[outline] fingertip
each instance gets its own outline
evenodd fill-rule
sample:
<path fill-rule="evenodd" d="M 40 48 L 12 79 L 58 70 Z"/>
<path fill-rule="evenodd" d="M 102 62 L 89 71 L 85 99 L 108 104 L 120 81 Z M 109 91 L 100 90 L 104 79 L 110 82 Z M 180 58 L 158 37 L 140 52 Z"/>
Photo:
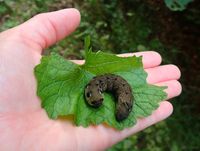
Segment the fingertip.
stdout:
<path fill-rule="evenodd" d="M 65 14 L 68 14 L 74 22 L 73 25 L 74 28 L 70 28 L 72 29 L 71 33 L 72 32 L 79 26 L 81 18 L 81 15 L 78 9 L 74 8 L 69 8 L 62 10 L 65 11 Z"/>
<path fill-rule="evenodd" d="M 180 70 L 176 65 L 170 64 L 169 67 L 170 65 L 173 70 L 172 73 L 176 75 L 177 79 L 176 77 L 177 80 L 180 79 L 181 75 L 181 71 Z"/>
<path fill-rule="evenodd" d="M 144 68 L 150 68 L 160 65 L 162 61 L 162 57 L 161 56 L 158 52 L 154 51 L 144 51 L 144 52 L 128 53 L 126 53 L 118 55 L 119 56 L 123 57 L 138 56 L 136 57 L 142 56 L 142 60 Z"/>
<path fill-rule="evenodd" d="M 149 68 L 154 67 L 160 65 L 162 61 L 162 57 L 161 56 L 158 52 L 154 51 L 150 51 L 146 52 L 149 53 L 147 55 L 143 55 L 143 60 L 144 64 L 146 64 L 145 68 Z"/>
<path fill-rule="evenodd" d="M 79 19 L 80 22 L 81 16 L 80 11 L 78 9 L 74 8 L 67 8 L 70 10 L 74 12 L 75 14 L 75 16 L 76 14 Z"/>
<path fill-rule="evenodd" d="M 68 8 L 54 12 L 52 12 L 48 13 L 49 19 L 53 24 L 53 25 L 56 29 L 58 36 L 56 40 L 57 41 L 62 39 L 74 31 L 79 26 L 81 18 L 80 11 L 75 8 Z M 54 18 L 58 17 L 57 18 L 57 19 Z"/>
<path fill-rule="evenodd" d="M 176 81 L 176 86 L 179 91 L 178 90 L 177 96 L 181 95 L 182 91 L 182 86 L 180 82 L 178 81 Z"/>
<path fill-rule="evenodd" d="M 156 51 L 152 51 L 153 54 L 154 52 L 154 56 L 155 55 L 157 59 L 159 64 L 161 64 L 162 60 L 162 56 L 157 52 Z"/>
<path fill-rule="evenodd" d="M 176 80 L 171 80 L 169 81 L 158 83 L 155 85 L 162 86 L 167 86 L 167 89 L 163 90 L 167 93 L 167 99 L 172 99 L 170 98 L 176 97 L 180 95 L 182 91 L 182 86 L 180 82 Z"/>
<path fill-rule="evenodd" d="M 168 95 L 168 99 L 170 99 L 174 97 L 176 97 L 180 95 L 182 91 L 182 86 L 180 82 L 176 80 L 173 80 L 169 81 L 167 85 L 169 87 L 164 91 L 166 91 Z"/>
<path fill-rule="evenodd" d="M 166 101 L 162 101 L 161 103 L 160 101 L 160 106 L 162 106 L 162 108 L 158 108 L 157 112 L 156 110 L 157 114 L 154 114 L 160 116 L 157 118 L 162 120 L 165 119 L 170 116 L 173 112 L 173 106 L 170 102 Z"/>
<path fill-rule="evenodd" d="M 170 65 L 164 65 L 152 68 L 145 69 L 145 70 L 148 74 L 147 81 L 151 84 L 158 83 L 171 80 L 178 80 L 180 78 L 181 74 L 181 73 L 178 67 L 172 64 L 168 64 Z"/>

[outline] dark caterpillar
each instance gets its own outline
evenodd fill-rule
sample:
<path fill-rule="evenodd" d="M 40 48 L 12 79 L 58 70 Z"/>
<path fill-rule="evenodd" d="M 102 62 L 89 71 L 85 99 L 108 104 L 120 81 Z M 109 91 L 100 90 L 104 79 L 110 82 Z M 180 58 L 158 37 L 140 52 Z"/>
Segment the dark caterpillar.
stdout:
<path fill-rule="evenodd" d="M 94 77 L 87 85 L 85 89 L 85 96 L 87 103 L 91 106 L 95 108 L 97 108 L 101 106 L 103 102 L 103 98 L 102 93 L 106 91 L 109 92 L 113 93 L 116 98 L 117 102 L 116 103 L 116 110 L 115 114 L 116 118 L 117 121 L 121 121 L 127 118 L 132 109 L 133 103 L 133 97 L 131 87 L 127 82 L 127 81 L 120 76 L 112 74 L 104 74 L 106 75 L 102 75 Z"/>

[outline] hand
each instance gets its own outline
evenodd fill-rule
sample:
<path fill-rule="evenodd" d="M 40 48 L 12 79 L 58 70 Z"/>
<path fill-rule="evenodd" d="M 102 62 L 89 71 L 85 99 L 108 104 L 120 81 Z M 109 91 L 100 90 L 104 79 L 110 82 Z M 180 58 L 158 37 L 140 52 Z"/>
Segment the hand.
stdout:
<path fill-rule="evenodd" d="M 149 126 L 158 122 L 168 117 L 172 113 L 173 107 L 168 101 L 162 101 L 159 108 L 150 116 L 146 118 L 138 119 L 137 123 L 134 127 L 120 131 L 114 129 L 103 125 L 95 126 L 91 126 L 87 128 L 79 127 L 74 126 L 71 121 L 55 120 L 50 120 L 45 112 L 41 107 L 39 98 L 36 95 L 36 80 L 34 76 L 33 70 L 36 65 L 39 64 L 42 50 L 48 47 L 73 32 L 80 22 L 80 15 L 78 11 L 74 9 L 66 9 L 49 13 L 39 14 L 26 22 L 16 27 L 6 31 L 0 34 L 0 117 L 0 150 L 7 151 L 17 150 L 22 151 L 32 150 L 35 151 L 44 150 L 53 151 L 76 150 L 87 151 L 102 150 L 109 147 L 128 136 L 144 129 Z M 136 53 L 136 56 L 143 55 L 144 68 L 148 73 L 147 81 L 151 84 L 162 85 L 168 86 L 166 91 L 168 95 L 168 99 L 178 96 L 181 92 L 181 85 L 177 80 L 180 76 L 180 71 L 175 65 L 167 65 L 159 66 L 161 62 L 161 58 L 158 53 L 150 51 L 151 52 L 146 52 Z M 134 54 L 125 54 L 122 56 L 132 55 Z M 82 61 L 75 61 L 76 63 L 80 63 Z"/>

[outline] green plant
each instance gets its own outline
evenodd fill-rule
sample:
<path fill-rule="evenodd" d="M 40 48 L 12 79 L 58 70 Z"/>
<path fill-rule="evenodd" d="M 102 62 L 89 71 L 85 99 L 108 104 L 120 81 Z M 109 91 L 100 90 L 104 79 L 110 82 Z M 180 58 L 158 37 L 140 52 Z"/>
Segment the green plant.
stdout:
<path fill-rule="evenodd" d="M 185 10 L 188 4 L 194 0 L 164 0 L 165 3 L 168 8 L 173 11 L 181 11 Z"/>

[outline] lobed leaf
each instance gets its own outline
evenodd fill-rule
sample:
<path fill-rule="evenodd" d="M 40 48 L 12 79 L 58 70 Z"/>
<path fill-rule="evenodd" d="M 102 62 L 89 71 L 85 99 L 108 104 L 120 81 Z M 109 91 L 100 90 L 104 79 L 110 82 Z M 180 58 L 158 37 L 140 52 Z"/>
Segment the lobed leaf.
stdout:
<path fill-rule="evenodd" d="M 75 124 L 79 126 L 80 125 L 86 127 L 92 124 L 99 125 L 97 124 L 105 123 L 109 125 L 118 129 L 122 129 L 133 126 L 136 122 L 136 117 L 143 117 L 148 116 L 159 106 L 159 102 L 166 98 L 166 93 L 163 91 L 165 87 L 160 87 L 147 84 L 146 81 L 147 73 L 144 71 L 142 63 L 142 57 L 138 57 L 134 56 L 130 57 L 119 57 L 115 55 L 111 54 L 104 53 L 100 51 L 96 53 L 92 52 L 89 48 L 89 43 L 87 39 L 86 41 L 88 44 L 86 47 L 87 51 L 85 64 L 80 66 L 69 61 L 56 54 L 52 54 L 41 59 L 41 63 L 35 68 L 35 75 L 37 79 L 38 85 L 37 93 L 40 98 L 42 102 L 42 106 L 46 111 L 50 118 L 55 119 L 60 116 L 67 115 L 73 115 Z M 96 109 L 91 107 L 86 104 L 84 97 L 84 89 L 87 83 L 96 75 L 106 74 L 104 73 L 111 73 L 119 75 L 126 79 L 131 86 L 133 91 L 134 100 L 134 104 L 133 109 L 128 118 L 121 122 L 116 121 L 115 116 L 115 103 L 114 98 L 112 94 L 104 93 L 104 100 L 103 104 L 100 108 Z"/>

